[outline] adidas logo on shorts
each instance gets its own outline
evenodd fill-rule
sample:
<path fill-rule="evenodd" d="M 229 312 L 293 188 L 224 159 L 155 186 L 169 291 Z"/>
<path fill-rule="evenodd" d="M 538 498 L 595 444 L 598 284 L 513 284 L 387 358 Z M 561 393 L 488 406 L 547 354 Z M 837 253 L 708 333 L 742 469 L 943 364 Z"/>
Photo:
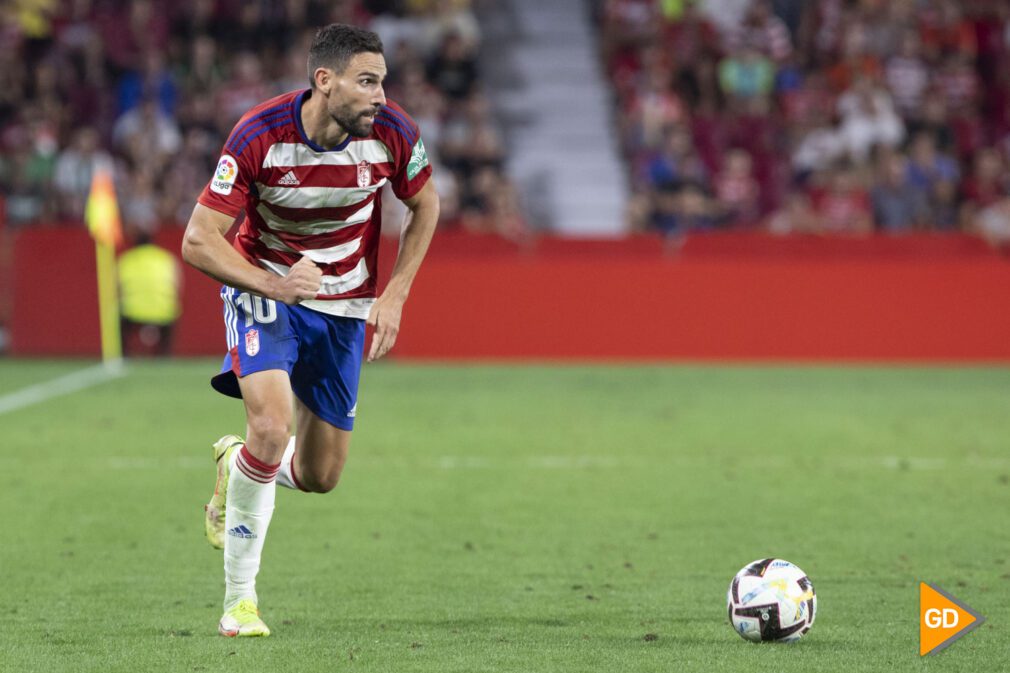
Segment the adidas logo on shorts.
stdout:
<path fill-rule="evenodd" d="M 300 185 L 300 182 L 293 172 L 289 170 L 286 174 L 279 179 L 277 184 L 283 186 L 295 186 Z"/>

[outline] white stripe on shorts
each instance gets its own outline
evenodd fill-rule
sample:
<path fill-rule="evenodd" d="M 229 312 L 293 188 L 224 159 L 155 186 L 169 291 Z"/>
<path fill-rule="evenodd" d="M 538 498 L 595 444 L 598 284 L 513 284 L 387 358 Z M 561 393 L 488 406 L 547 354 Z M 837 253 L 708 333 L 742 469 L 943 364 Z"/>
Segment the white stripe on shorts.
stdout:
<path fill-rule="evenodd" d="M 237 346 L 238 339 L 237 330 L 237 313 L 235 304 L 233 300 L 233 295 L 236 289 L 228 287 L 221 293 L 225 303 L 226 344 L 229 351 L 233 348 Z"/>

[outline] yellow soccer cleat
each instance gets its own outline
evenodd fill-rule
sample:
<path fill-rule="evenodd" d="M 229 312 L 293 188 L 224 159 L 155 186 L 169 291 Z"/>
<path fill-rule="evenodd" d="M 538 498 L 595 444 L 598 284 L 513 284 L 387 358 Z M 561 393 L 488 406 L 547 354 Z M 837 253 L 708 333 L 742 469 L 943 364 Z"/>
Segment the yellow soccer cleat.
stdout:
<path fill-rule="evenodd" d="M 230 472 L 230 458 L 233 452 L 243 445 L 244 439 L 235 435 L 226 435 L 213 444 L 213 456 L 216 463 L 216 480 L 214 493 L 210 501 L 205 507 L 205 528 L 206 536 L 211 545 L 219 550 L 224 548 L 225 509 L 228 483 Z"/>
<path fill-rule="evenodd" d="M 220 634 L 227 637 L 264 637 L 270 635 L 270 630 L 260 618 L 256 604 L 251 600 L 247 599 L 241 601 L 225 612 L 219 623 L 218 629 Z"/>

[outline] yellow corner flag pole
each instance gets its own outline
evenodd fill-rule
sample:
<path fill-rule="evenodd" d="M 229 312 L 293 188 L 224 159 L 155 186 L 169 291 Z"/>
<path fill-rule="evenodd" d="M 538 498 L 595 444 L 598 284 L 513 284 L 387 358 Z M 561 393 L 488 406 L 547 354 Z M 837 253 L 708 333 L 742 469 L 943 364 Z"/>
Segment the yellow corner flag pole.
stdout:
<path fill-rule="evenodd" d="M 86 208 L 85 218 L 90 232 L 96 243 L 96 258 L 102 353 L 104 364 L 112 366 L 118 366 L 123 358 L 120 331 L 115 247 L 122 241 L 122 232 L 111 167 L 102 163 L 95 167 Z"/>

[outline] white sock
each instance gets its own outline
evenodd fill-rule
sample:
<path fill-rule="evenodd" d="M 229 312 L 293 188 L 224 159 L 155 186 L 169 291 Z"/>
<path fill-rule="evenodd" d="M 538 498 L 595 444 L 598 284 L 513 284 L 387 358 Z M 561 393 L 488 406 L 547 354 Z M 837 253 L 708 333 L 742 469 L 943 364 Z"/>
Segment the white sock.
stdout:
<path fill-rule="evenodd" d="M 244 444 L 238 451 L 234 451 L 230 459 L 231 467 L 227 493 L 224 550 L 224 565 L 226 590 L 224 604 L 225 611 L 245 598 L 256 602 L 255 579 L 259 569 L 262 550 L 274 508 L 275 496 L 275 478 L 279 465 L 266 465 L 254 457 Z"/>
<path fill-rule="evenodd" d="M 293 459 L 295 452 L 295 437 L 292 436 L 286 449 L 282 457 L 276 479 L 278 485 L 290 489 L 305 491 L 300 484 L 295 476 Z"/>

